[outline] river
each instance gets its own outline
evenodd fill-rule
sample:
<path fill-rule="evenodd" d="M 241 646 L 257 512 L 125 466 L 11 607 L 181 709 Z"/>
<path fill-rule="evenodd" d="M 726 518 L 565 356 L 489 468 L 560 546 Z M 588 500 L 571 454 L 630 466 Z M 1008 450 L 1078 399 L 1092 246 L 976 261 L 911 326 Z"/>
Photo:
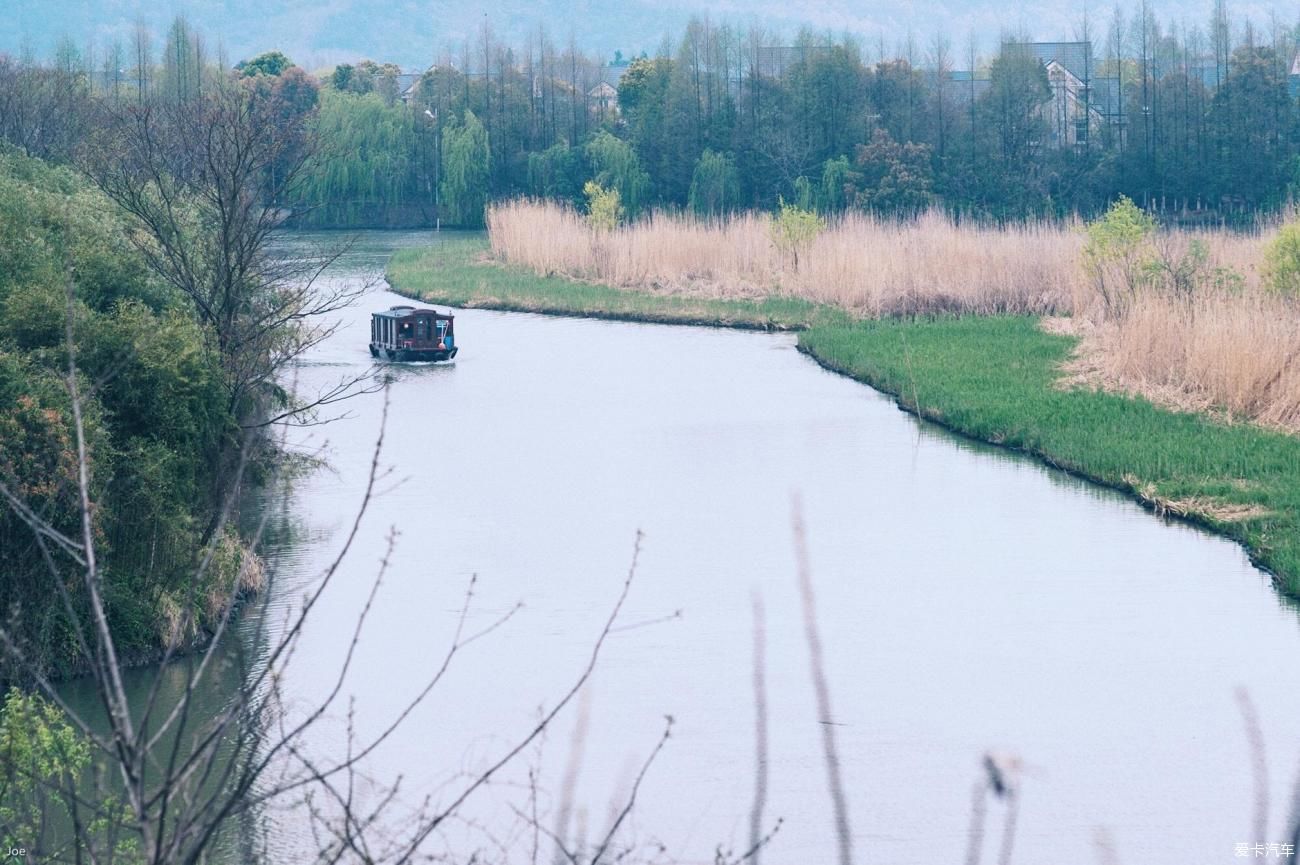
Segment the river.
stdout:
<path fill-rule="evenodd" d="M 363 521 L 359 542 L 310 622 L 285 687 L 304 702 L 328 689 L 393 528 L 398 541 L 347 684 L 361 731 L 376 729 L 408 700 L 442 659 L 469 579 L 478 576 L 469 627 L 480 627 L 523 604 L 503 627 L 465 650 L 435 693 L 367 765 L 373 778 L 402 781 L 407 800 L 446 795 L 525 733 L 578 675 L 627 572 L 637 530 L 645 535 L 631 594 L 581 703 L 560 715 L 545 741 L 472 801 L 469 813 L 492 831 L 456 829 L 448 843 L 478 845 L 489 855 L 526 862 L 532 840 L 510 808 L 529 809 L 526 768 L 536 766 L 543 824 L 554 827 L 566 771 L 576 771 L 569 836 L 598 841 L 671 714 L 674 734 L 648 772 L 623 837 L 665 846 L 655 861 L 712 862 L 715 848 L 744 849 L 755 782 L 754 598 L 764 605 L 769 772 L 765 824 L 784 821 L 762 857 L 769 863 L 834 862 L 836 848 L 794 556 L 791 498 L 801 497 L 831 704 L 857 862 L 961 863 L 981 759 L 990 749 L 1019 755 L 1024 764 L 1015 862 L 1138 862 L 1154 865 L 1231 861 L 1236 843 L 1278 841 L 1298 758 L 1300 630 L 1296 615 L 1236 545 L 1148 513 L 1124 498 L 1005 451 L 973 444 L 900 412 L 887 397 L 817 367 L 790 336 L 457 310 L 454 365 L 391 367 L 390 410 L 380 462 L 390 470 Z M 272 614 L 293 601 L 336 552 L 363 490 L 385 396 L 375 392 L 339 407 L 344 419 L 293 433 L 294 447 L 325 456 L 329 466 L 295 482 L 289 503 L 294 540 L 271 550 L 277 587 L 266 601 Z M 300 368 L 300 387 L 312 388 L 373 364 L 366 347 L 370 311 L 402 301 L 378 285 Z M 1255 700 L 1269 752 L 1275 837 L 1251 838 L 1252 762 L 1234 690 L 1243 686 Z M 392 249 L 434 241 L 429 234 L 368 233 L 329 278 L 374 278 Z M 281 815 L 277 843 L 288 861 L 303 842 L 291 811 Z M 986 861 L 992 861 L 1004 811 L 990 805 Z M 342 747 L 339 723 L 313 743 L 322 753 Z"/>

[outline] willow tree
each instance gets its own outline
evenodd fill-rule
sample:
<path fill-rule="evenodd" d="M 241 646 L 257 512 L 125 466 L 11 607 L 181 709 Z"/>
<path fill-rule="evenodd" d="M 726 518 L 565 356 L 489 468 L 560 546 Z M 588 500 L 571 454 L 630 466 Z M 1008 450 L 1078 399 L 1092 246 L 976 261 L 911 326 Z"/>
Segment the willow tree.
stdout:
<path fill-rule="evenodd" d="M 711 217 L 718 216 L 734 209 L 739 201 L 739 179 L 733 160 L 729 155 L 705 149 L 695 167 L 689 193 L 689 207 L 699 215 Z"/>
<path fill-rule="evenodd" d="M 621 201 L 629 214 L 635 214 L 644 202 L 650 186 L 649 176 L 643 169 L 636 153 L 629 144 L 606 131 L 601 129 L 586 145 L 586 155 L 594 174 L 593 180 L 600 186 L 618 190 Z"/>
<path fill-rule="evenodd" d="M 442 196 L 449 214 L 450 222 L 468 227 L 478 228 L 484 225 L 485 209 L 488 196 L 491 154 L 488 133 L 472 111 L 466 110 L 462 122 L 448 127 L 444 134 L 442 185 Z"/>
<path fill-rule="evenodd" d="M 329 226 L 392 225 L 392 220 L 412 208 L 432 205 L 433 196 L 423 192 L 422 156 L 431 146 L 431 136 L 420 132 L 427 124 L 402 105 L 389 106 L 378 93 L 361 94 L 324 90 L 315 123 L 315 135 L 329 143 L 307 167 L 300 190 L 305 224 Z"/>

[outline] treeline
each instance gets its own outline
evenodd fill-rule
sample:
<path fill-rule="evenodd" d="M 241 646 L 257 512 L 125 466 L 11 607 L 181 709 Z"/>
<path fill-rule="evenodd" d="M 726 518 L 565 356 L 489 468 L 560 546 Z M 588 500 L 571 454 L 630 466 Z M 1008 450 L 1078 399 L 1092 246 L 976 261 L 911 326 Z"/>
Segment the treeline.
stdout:
<path fill-rule="evenodd" d="M 691 24 L 675 45 L 617 68 L 541 39 L 521 47 L 499 44 L 486 31 L 458 57 L 444 59 L 404 88 L 395 69 L 367 62 L 322 77 L 321 126 L 346 142 L 340 164 L 322 171 L 307 203 L 321 211 L 320 224 L 382 224 L 387 203 L 401 212 L 477 225 L 478 201 L 526 195 L 583 203 L 587 180 L 618 188 L 629 213 L 648 207 L 687 208 L 706 215 L 738 208 L 774 208 L 781 199 L 828 212 L 851 208 L 904 214 L 935 206 L 994 219 L 1095 214 L 1120 195 L 1184 222 L 1248 221 L 1288 203 L 1300 181 L 1300 118 L 1290 73 L 1297 32 L 1275 24 L 1266 34 L 1248 23 L 1231 22 L 1221 1 L 1205 28 L 1162 25 L 1145 5 L 1130 19 L 1117 10 L 1105 27 L 1084 20 L 1078 34 L 1093 50 L 1065 58 L 1081 81 L 1066 82 L 1024 38 L 1005 38 L 991 58 L 956 49 L 940 35 L 890 58 L 849 38 L 836 40 L 805 33 L 788 43 L 700 20 Z"/>
<path fill-rule="evenodd" d="M 1002 39 L 991 57 L 937 35 L 889 56 L 855 41 L 803 33 L 791 41 L 698 20 L 653 56 L 613 64 L 586 56 L 573 45 L 559 49 L 543 34 L 521 46 L 497 42 L 489 30 L 416 77 L 382 62 L 346 63 L 314 79 L 274 53 L 238 65 L 243 74 L 297 77 L 304 92 L 319 93 L 318 120 L 323 146 L 296 201 L 283 203 L 308 225 L 481 224 L 482 202 L 525 194 L 582 203 L 586 181 L 617 187 L 629 212 L 652 206 L 712 213 L 743 207 L 772 208 L 782 199 L 829 212 L 850 207 L 899 214 L 933 206 L 994 218 L 1093 214 L 1122 194 L 1151 209 L 1189 220 L 1245 220 L 1289 202 L 1297 183 L 1300 115 L 1290 71 L 1298 33 L 1274 22 L 1265 33 L 1249 22 L 1233 22 L 1220 0 L 1206 26 L 1162 25 L 1145 3 L 1129 18 L 1117 9 L 1104 25 L 1083 19 L 1076 38 L 1093 49 L 1062 48 L 1077 80 L 1071 85 L 1022 37 Z M 84 124 L 86 100 L 128 100 L 193 88 L 205 64 L 221 64 L 178 22 L 157 59 L 146 31 L 95 63 L 65 43 L 49 64 L 0 60 L 0 116 L 6 137 L 39 156 L 71 147 Z M 53 82 L 86 81 L 81 93 Z"/>

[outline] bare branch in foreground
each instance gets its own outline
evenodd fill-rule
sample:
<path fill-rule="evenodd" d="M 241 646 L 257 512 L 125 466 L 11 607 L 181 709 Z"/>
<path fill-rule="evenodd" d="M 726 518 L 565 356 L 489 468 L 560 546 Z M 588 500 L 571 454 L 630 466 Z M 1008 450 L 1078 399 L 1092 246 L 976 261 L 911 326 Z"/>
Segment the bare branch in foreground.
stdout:
<path fill-rule="evenodd" d="M 794 500 L 792 521 L 806 638 L 809 648 L 811 671 L 817 702 L 817 710 L 827 774 L 827 781 L 832 803 L 833 825 L 836 835 L 839 865 L 852 865 L 852 838 L 849 820 L 847 798 L 844 790 L 834 728 L 834 723 L 819 631 L 801 502 L 797 496 Z"/>
<path fill-rule="evenodd" d="M 752 597 L 753 620 L 753 682 L 755 713 L 755 778 L 754 797 L 750 812 L 749 845 L 755 865 L 759 863 L 762 844 L 762 828 L 767 799 L 768 775 L 768 713 L 766 683 L 766 616 L 761 596 L 756 593 Z"/>

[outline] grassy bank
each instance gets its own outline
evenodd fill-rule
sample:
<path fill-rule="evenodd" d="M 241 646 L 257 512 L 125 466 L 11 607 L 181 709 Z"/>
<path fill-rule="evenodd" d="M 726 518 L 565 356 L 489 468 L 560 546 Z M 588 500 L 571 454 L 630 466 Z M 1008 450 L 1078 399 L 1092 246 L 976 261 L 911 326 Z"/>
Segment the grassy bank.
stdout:
<path fill-rule="evenodd" d="M 641 321 L 729 327 L 764 330 L 801 330 L 815 325 L 846 324 L 851 320 L 847 314 L 803 299 L 773 296 L 750 299 L 720 299 L 681 294 L 631 291 L 555 276 L 542 278 L 525 269 L 483 264 L 489 248 L 485 240 L 456 240 L 427 249 L 399 251 L 388 264 L 388 279 L 397 291 L 427 300 L 465 308 L 478 308 Z"/>
<path fill-rule="evenodd" d="M 821 363 L 896 396 L 901 406 L 968 436 L 1035 455 L 1050 464 L 1128 492 L 1158 512 L 1195 521 L 1243 543 L 1257 563 L 1273 573 L 1281 591 L 1300 598 L 1300 438 L 1247 425 L 1226 425 L 1203 415 L 1166 411 L 1142 399 L 1088 390 L 1063 390 L 1056 384 L 1075 343 L 1072 337 L 1045 333 L 1032 316 L 953 317 L 856 321 L 836 310 L 790 299 L 708 300 L 591 285 L 481 261 L 485 244 L 468 242 L 399 253 L 389 266 L 389 279 L 397 290 L 428 301 L 463 306 L 681 323 L 800 329 L 800 347 Z"/>

